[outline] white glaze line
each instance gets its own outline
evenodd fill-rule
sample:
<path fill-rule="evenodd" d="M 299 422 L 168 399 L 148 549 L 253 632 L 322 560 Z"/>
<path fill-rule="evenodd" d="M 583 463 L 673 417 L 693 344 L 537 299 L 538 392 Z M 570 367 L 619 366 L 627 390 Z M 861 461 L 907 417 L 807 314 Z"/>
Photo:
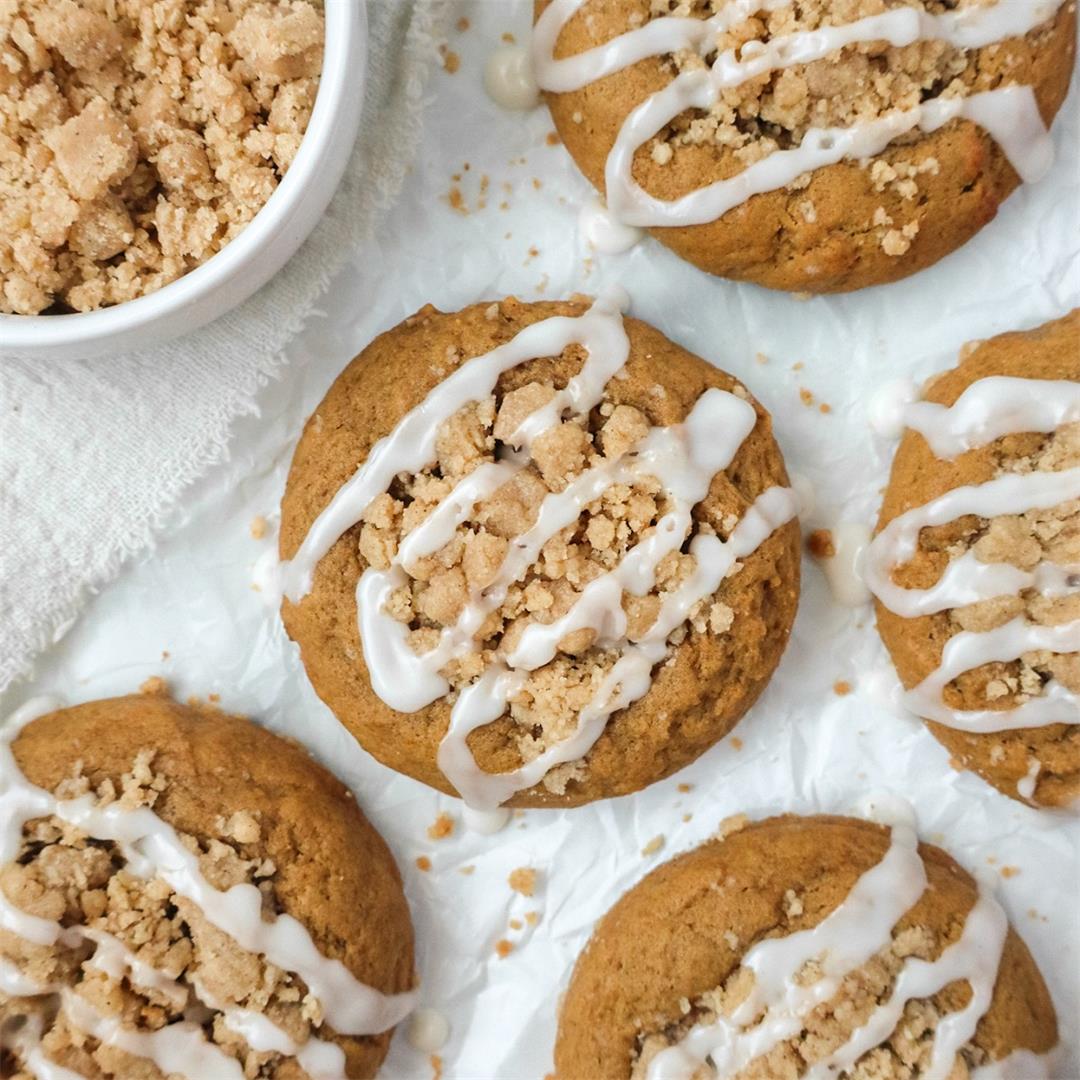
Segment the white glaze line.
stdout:
<path fill-rule="evenodd" d="M 841 904 L 814 928 L 757 942 L 744 956 L 741 965 L 754 973 L 753 989 L 731 1015 L 693 1026 L 678 1042 L 657 1054 L 648 1065 L 647 1080 L 688 1080 L 704 1067 L 717 1077 L 735 1075 L 785 1041 L 798 1036 L 810 1011 L 835 997 L 844 979 L 889 945 L 895 925 L 923 894 L 928 884 L 909 807 L 894 813 L 890 845 L 883 859 L 860 877 Z M 966 1007 L 941 1018 L 935 1031 L 928 1080 L 944 1080 L 990 1004 L 1007 927 L 1005 914 L 981 881 L 978 899 L 968 914 L 959 941 L 945 948 L 935 962 L 907 959 L 889 996 L 840 1048 L 805 1071 L 806 1080 L 831 1080 L 852 1067 L 867 1052 L 882 1044 L 894 1032 L 908 1000 L 930 997 L 952 981 L 967 980 L 973 993 Z M 820 962 L 822 977 L 809 985 L 798 981 L 799 974 L 812 959 Z"/>
<path fill-rule="evenodd" d="M 440 767 L 470 806 L 492 810 L 517 791 L 537 783 L 553 766 L 580 758 L 595 743 L 612 713 L 639 699 L 649 689 L 652 668 L 667 655 L 667 636 L 687 618 L 693 606 L 715 592 L 738 558 L 744 558 L 795 513 L 795 497 L 786 489 L 771 489 L 752 506 L 726 545 L 714 537 L 696 536 L 690 547 L 696 566 L 690 581 L 665 597 L 653 627 L 643 642 L 628 642 L 621 594 L 643 595 L 654 587 L 657 569 L 665 556 L 681 547 L 693 529 L 692 508 L 707 496 L 713 477 L 729 466 L 758 419 L 750 402 L 717 388 L 704 391 L 682 424 L 650 430 L 624 454 L 586 468 L 562 490 L 544 495 L 532 524 L 512 540 L 491 581 L 471 590 L 454 624 L 443 628 L 434 647 L 420 655 L 411 648 L 409 628 L 387 612 L 395 591 L 409 585 L 409 566 L 441 549 L 481 503 L 528 465 L 531 444 L 569 413 L 582 416 L 601 402 L 607 383 L 623 369 L 630 351 L 622 319 L 625 295 L 612 292 L 577 319 L 556 318 L 537 322 L 494 351 L 467 361 L 398 424 L 336 496 L 305 539 L 292 571 L 292 582 L 310 583 L 317 559 L 337 538 L 333 530 L 351 527 L 392 477 L 431 463 L 436 430 L 462 405 L 491 393 L 501 372 L 529 360 L 558 354 L 570 344 L 581 344 L 587 356 L 579 372 L 546 403 L 521 420 L 502 459 L 481 465 L 458 482 L 417 527 L 403 537 L 388 569 L 366 568 L 355 586 L 360 638 L 372 688 L 381 699 L 397 711 L 414 712 L 449 694 L 452 686 L 442 672 L 452 661 L 478 652 L 477 633 L 538 558 L 546 542 L 579 519 L 586 507 L 614 485 L 656 479 L 672 504 L 657 525 L 640 540 L 615 569 L 591 583 L 559 621 L 530 626 L 506 661 L 489 664 L 482 677 L 459 692 L 438 757 Z M 530 672 L 551 661 L 567 632 L 594 628 L 601 646 L 620 653 L 568 738 L 513 772 L 491 777 L 478 768 L 465 742 L 471 732 L 500 718 Z M 422 419 L 429 440 L 421 446 L 415 437 Z"/>
<path fill-rule="evenodd" d="M 970 450 L 988 445 L 1003 436 L 1019 432 L 1052 433 L 1067 423 L 1080 422 L 1080 383 L 1069 380 L 1047 380 L 1000 376 L 990 376 L 970 383 L 951 406 L 918 400 L 897 400 L 891 404 L 889 416 L 882 421 L 897 433 L 904 428 L 915 430 L 925 438 L 936 457 L 951 460 Z"/>
<path fill-rule="evenodd" d="M 756 194 L 779 189 L 802 174 L 846 159 L 874 157 L 897 137 L 917 127 L 930 132 L 961 116 L 979 125 L 995 139 L 1023 180 L 1035 180 L 1045 174 L 1053 160 L 1053 148 L 1030 86 L 1009 86 L 963 98 L 939 98 L 847 128 L 809 129 L 798 148 L 775 152 L 732 177 L 670 202 L 651 197 L 633 180 L 633 159 L 642 146 L 685 110 L 712 108 L 722 92 L 764 74 L 821 59 L 849 45 L 879 41 L 902 47 L 918 40 L 938 40 L 965 50 L 1024 35 L 1053 16 L 1064 0 L 1025 3 L 1002 1 L 936 14 L 906 5 L 847 23 L 742 44 L 741 51 L 724 50 L 709 69 L 685 72 L 636 107 L 624 122 L 605 165 L 605 186 L 610 213 L 627 226 L 686 226 L 711 222 Z M 557 94 L 577 90 L 644 59 L 690 49 L 706 57 L 721 34 L 754 13 L 784 7 L 786 0 L 733 0 L 708 20 L 665 15 L 582 53 L 556 60 L 553 54 L 561 31 L 579 10 L 585 0 L 554 0 L 538 19 L 533 34 L 533 61 L 540 87 Z"/>
<path fill-rule="evenodd" d="M 902 699 L 905 705 L 919 716 L 968 732 L 985 733 L 1043 726 L 1055 723 L 1075 724 L 1080 716 L 1080 697 L 1052 679 L 1043 686 L 1042 693 L 1008 710 L 954 710 L 943 704 L 942 695 L 948 684 L 961 675 L 989 663 L 1016 661 L 1028 652 L 1045 650 L 1056 653 L 1080 653 L 1080 620 L 1054 626 L 1032 624 L 1019 617 L 992 630 L 981 632 L 963 631 L 952 636 L 945 644 L 940 666 Z"/>
<path fill-rule="evenodd" d="M 337 493 L 312 525 L 294 558 L 283 564 L 284 593 L 291 601 L 298 602 L 310 591 L 315 566 L 345 532 L 360 521 L 364 511 L 375 497 L 387 490 L 398 472 L 418 473 L 436 460 L 436 440 L 440 425 L 462 407 L 492 395 L 500 374 L 531 359 L 558 355 L 571 344 L 582 344 L 590 355 L 578 383 L 583 400 L 598 381 L 600 393 L 610 376 L 624 364 L 630 348 L 621 320 L 612 318 L 626 303 L 625 293 L 613 290 L 600 297 L 586 314 L 577 318 L 557 317 L 532 324 L 503 346 L 463 364 L 429 393 L 422 403 L 404 416 L 389 434 L 374 444 L 364 463 Z"/>
<path fill-rule="evenodd" d="M 1080 566 L 1041 562 L 1028 571 L 1006 563 L 984 563 L 972 549 L 950 560 L 934 586 L 922 589 L 901 587 L 893 579 L 893 572 L 916 557 L 923 528 L 945 525 L 970 515 L 985 519 L 1051 509 L 1080 498 L 1080 466 L 1053 472 L 1007 473 L 985 483 L 955 488 L 894 518 L 869 545 L 860 569 L 867 585 L 886 609 L 906 619 L 927 616 L 1031 589 L 1051 599 L 1071 595 L 1080 587 Z M 1040 694 L 1009 709 L 954 710 L 945 705 L 942 694 L 955 678 L 991 662 L 1010 663 L 1033 651 L 1080 652 L 1080 622 L 1043 627 L 1019 617 L 990 631 L 956 633 L 945 643 L 939 667 L 903 697 L 904 705 L 918 715 L 964 731 L 985 733 L 1075 721 L 1080 712 L 1080 697 L 1052 679 Z M 1031 431 L 1047 435 L 1080 419 L 1080 384 L 1066 380 L 1043 380 L 993 376 L 970 384 L 950 408 L 891 394 L 892 403 L 878 411 L 885 427 L 911 426 L 924 436 L 935 453 L 950 458 L 987 445 L 1004 436 Z"/>
<path fill-rule="evenodd" d="M 12 719 L 0 733 L 0 866 L 17 858 L 26 821 L 53 815 L 94 838 L 116 842 L 127 861 L 129 871 L 138 876 L 162 878 L 174 892 L 197 905 L 208 920 L 248 951 L 265 956 L 270 963 L 299 975 L 319 1001 L 330 1024 L 342 1034 L 374 1034 L 389 1029 L 406 1016 L 415 1002 L 415 993 L 384 995 L 359 981 L 340 961 L 322 956 L 303 924 L 287 914 L 266 921 L 262 915 L 262 893 L 253 885 L 239 884 L 226 891 L 215 889 L 200 872 L 197 856 L 188 850 L 172 827 L 147 807 L 129 810 L 116 803 L 100 807 L 92 794 L 69 800 L 59 799 L 31 783 L 20 771 L 11 748 L 21 726 Z M 19 910 L 0 890 L 0 927 L 36 944 L 54 944 L 64 932 L 60 924 Z"/>

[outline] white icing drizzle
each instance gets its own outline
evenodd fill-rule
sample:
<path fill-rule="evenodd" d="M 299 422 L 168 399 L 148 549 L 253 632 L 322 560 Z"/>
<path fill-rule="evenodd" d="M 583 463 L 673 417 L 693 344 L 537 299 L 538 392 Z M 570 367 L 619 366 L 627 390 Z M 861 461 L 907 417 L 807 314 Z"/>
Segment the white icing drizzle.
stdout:
<path fill-rule="evenodd" d="M 829 528 L 834 554 L 821 559 L 820 563 L 836 602 L 846 607 L 859 607 L 869 602 L 872 596 L 858 570 L 860 561 L 871 539 L 871 531 L 865 524 L 858 522 L 839 522 Z"/>
<path fill-rule="evenodd" d="M 610 716 L 648 693 L 654 667 L 668 655 L 667 637 L 686 620 L 694 606 L 714 593 L 739 559 L 749 556 L 774 530 L 796 516 L 796 496 L 787 488 L 770 488 L 751 506 L 726 542 L 701 533 L 689 545 L 697 567 L 689 580 L 664 597 L 655 623 L 641 641 L 629 641 L 621 594 L 645 595 L 654 587 L 657 568 L 665 556 L 680 549 L 693 529 L 692 508 L 706 497 L 713 477 L 728 466 L 757 422 L 754 408 L 740 397 L 717 389 L 705 390 L 682 425 L 653 429 L 623 456 L 594 465 L 542 500 L 534 523 L 514 539 L 492 580 L 469 595 L 456 623 L 443 629 L 434 648 L 418 655 L 409 644 L 409 629 L 385 610 L 394 592 L 407 583 L 409 566 L 444 546 L 477 505 L 528 464 L 528 447 L 568 411 L 583 414 L 601 402 L 606 384 L 622 370 L 630 353 L 621 313 L 627 299 L 621 292 L 603 295 L 582 317 L 549 319 L 531 325 L 506 344 L 461 366 L 373 447 L 366 462 L 337 493 L 313 525 L 292 563 L 285 566 L 286 593 L 295 603 L 310 589 L 315 566 L 340 535 L 359 521 L 368 504 L 401 472 L 418 472 L 434 461 L 438 427 L 461 407 L 491 394 L 501 373 L 531 359 L 559 354 L 571 343 L 583 346 L 587 356 L 578 374 L 546 404 L 521 421 L 506 459 L 482 465 L 457 483 L 420 526 L 404 536 L 388 570 L 365 569 L 355 588 L 360 635 L 372 688 L 391 708 L 412 713 L 449 694 L 452 686 L 440 672 L 452 661 L 476 652 L 476 636 L 491 612 L 500 609 L 510 588 L 534 565 L 544 545 L 613 485 L 657 478 L 673 506 L 614 569 L 589 583 L 570 610 L 553 623 L 530 625 L 511 654 L 489 665 L 476 681 L 460 690 L 438 756 L 438 765 L 468 805 L 480 811 L 493 810 L 517 792 L 538 783 L 551 768 L 583 757 L 600 736 Z M 568 737 L 514 771 L 495 775 L 479 769 L 466 742 L 469 733 L 502 717 L 529 673 L 551 661 L 566 634 L 587 627 L 596 631 L 598 645 L 620 653 Z"/>
<path fill-rule="evenodd" d="M 957 487 L 935 499 L 895 517 L 868 547 L 860 569 L 868 586 L 885 608 L 906 619 L 924 616 L 1031 589 L 1047 597 L 1065 597 L 1080 587 L 1080 566 L 1041 562 L 1029 571 L 1004 563 L 984 563 L 970 550 L 950 561 L 934 586 L 925 589 L 905 588 L 893 582 L 892 572 L 916 556 L 921 529 L 949 523 L 970 514 L 986 519 L 1051 508 L 1080 497 L 1080 466 L 1054 472 L 1006 473 L 982 484 Z M 955 710 L 945 705 L 942 692 L 956 677 L 990 662 L 1013 662 L 1030 651 L 1080 652 L 1080 620 L 1048 627 L 1018 617 L 990 631 L 956 633 L 945 643 L 939 667 L 902 698 L 906 707 L 922 717 L 966 731 L 984 733 L 1075 721 L 1080 712 L 1080 697 L 1052 679 L 1039 694 L 1009 709 Z M 951 407 L 911 399 L 888 410 L 890 428 L 900 423 L 919 432 L 939 457 L 954 458 L 1009 434 L 1028 432 L 1052 433 L 1062 425 L 1080 421 L 1080 383 L 993 376 L 971 383 Z"/>
<path fill-rule="evenodd" d="M 287 914 L 264 920 L 261 895 L 256 887 L 242 884 L 224 891 L 214 888 L 200 872 L 197 856 L 185 847 L 175 830 L 149 808 L 126 809 L 115 803 L 100 808 L 91 794 L 63 801 L 29 782 L 18 767 L 11 747 L 25 723 L 60 706 L 54 699 L 36 699 L 12 716 L 0 733 L 0 866 L 17 858 L 26 822 L 52 815 L 96 839 L 115 841 L 126 860 L 128 871 L 138 876 L 162 878 L 175 893 L 195 903 L 210 922 L 248 951 L 265 956 L 270 963 L 300 976 L 320 1002 L 329 1023 L 342 1034 L 366 1035 L 384 1031 L 402 1021 L 415 1004 L 415 992 L 386 996 L 356 979 L 341 962 L 321 955 L 303 924 Z M 118 1018 L 99 1016 L 86 1001 L 66 987 L 39 984 L 0 958 L 0 992 L 26 997 L 59 992 L 65 1013 L 77 1027 L 105 1043 L 154 1061 L 164 1073 L 195 1078 L 206 1075 L 243 1077 L 239 1064 L 209 1041 L 199 1025 L 184 1021 L 149 1034 L 124 1027 Z M 85 965 L 116 980 L 126 974 L 134 987 L 161 993 L 178 1009 L 189 999 L 189 987 L 142 961 L 118 938 L 102 930 L 75 925 L 68 927 L 20 910 L 0 888 L 0 928 L 34 944 L 76 946 L 83 941 L 93 942 L 96 949 Z M 266 1017 L 253 1011 L 211 1000 L 195 980 L 190 989 L 203 1004 L 221 1013 L 226 1026 L 244 1038 L 253 1049 L 294 1055 L 315 1080 L 344 1075 L 344 1053 L 336 1044 L 313 1037 L 300 1046 Z"/>
<path fill-rule="evenodd" d="M 1030 800 L 1034 795 L 1036 788 L 1038 775 L 1042 767 L 1040 760 L 1032 756 L 1027 773 L 1017 783 L 1017 792 L 1022 798 Z"/>
<path fill-rule="evenodd" d="M 522 111 L 534 108 L 540 102 L 540 94 L 527 51 L 523 46 L 511 45 L 498 47 L 487 60 L 484 72 L 484 87 L 490 98 L 501 107 L 513 111 Z"/>
<path fill-rule="evenodd" d="M 678 1042 L 657 1054 L 648 1065 L 647 1080 L 688 1080 L 706 1066 L 718 1077 L 735 1075 L 785 1041 L 799 1035 L 811 1010 L 835 997 L 845 977 L 859 969 L 890 943 L 893 928 L 923 894 L 928 884 L 909 807 L 900 812 L 886 804 L 885 812 L 893 817 L 889 847 L 881 861 L 860 876 L 842 903 L 817 926 L 782 937 L 762 939 L 745 954 L 741 964 L 755 975 L 750 994 L 730 1015 L 693 1026 Z M 965 1007 L 938 1020 L 926 1080 L 944 1080 L 990 1005 L 1007 928 L 1006 914 L 993 898 L 988 881 L 979 881 L 979 896 L 968 914 L 960 937 L 931 962 L 913 958 L 906 959 L 888 996 L 840 1048 L 807 1068 L 804 1080 L 833 1080 L 894 1033 L 908 1000 L 931 997 L 953 981 L 968 981 L 972 997 Z M 801 970 L 810 961 L 817 960 L 823 975 L 807 985 L 797 981 Z"/>
<path fill-rule="evenodd" d="M 951 460 L 974 448 L 984 446 L 1005 435 L 1020 432 L 1052 433 L 1067 423 L 1080 421 L 1080 383 L 1068 380 L 1043 380 L 1001 376 L 990 376 L 971 383 L 951 406 L 910 399 L 903 404 L 900 415 L 902 425 L 920 433 L 938 458 Z"/>
<path fill-rule="evenodd" d="M 25 1018 L 23 1026 L 11 1035 L 11 1047 L 23 1059 L 25 1071 L 37 1080 L 87 1080 L 82 1075 L 52 1061 L 45 1056 L 39 1045 L 42 1032 L 42 1022 L 40 1016 L 33 1015 Z"/>
<path fill-rule="evenodd" d="M 930 133 L 955 119 L 966 118 L 988 131 L 1024 180 L 1038 180 L 1053 163 L 1053 147 L 1030 86 L 1010 86 L 965 97 L 938 98 L 845 128 L 810 128 L 797 148 L 775 151 L 735 175 L 671 201 L 653 198 L 633 180 L 632 165 L 638 149 L 687 109 L 710 109 L 724 91 L 763 74 L 821 59 L 848 45 L 881 40 L 899 48 L 920 40 L 938 40 L 968 50 L 1025 34 L 1053 16 L 1064 0 L 1000 0 L 992 5 L 974 5 L 934 15 L 918 7 L 902 6 L 842 24 L 745 43 L 738 54 L 730 49 L 719 54 L 709 69 L 685 72 L 637 106 L 625 120 L 605 165 L 605 188 L 610 212 L 625 224 L 642 227 L 695 225 L 714 221 L 755 195 L 781 188 L 803 174 L 848 159 L 875 157 L 898 137 L 917 128 Z M 558 94 L 577 90 L 644 59 L 689 49 L 707 57 L 719 35 L 756 12 L 783 8 L 790 0 L 731 0 L 709 19 L 663 16 L 579 54 L 555 60 L 555 47 L 561 31 L 586 0 L 553 0 L 534 26 L 532 53 L 539 86 Z"/>
<path fill-rule="evenodd" d="M 154 1031 L 137 1030 L 124 1024 L 121 1017 L 101 1015 L 85 998 L 65 987 L 60 993 L 63 1012 L 75 1027 L 107 1046 L 114 1047 L 132 1055 L 152 1061 L 163 1074 L 187 1077 L 191 1080 L 210 1076 L 224 1080 L 243 1080 L 244 1072 L 239 1062 L 209 1041 L 200 1025 L 187 1021 L 176 1022 Z"/>
<path fill-rule="evenodd" d="M 643 230 L 634 226 L 625 224 L 613 216 L 598 198 L 587 200 L 579 213 L 579 230 L 587 245 L 597 252 L 603 254 L 621 254 L 635 246 L 644 236 Z"/>

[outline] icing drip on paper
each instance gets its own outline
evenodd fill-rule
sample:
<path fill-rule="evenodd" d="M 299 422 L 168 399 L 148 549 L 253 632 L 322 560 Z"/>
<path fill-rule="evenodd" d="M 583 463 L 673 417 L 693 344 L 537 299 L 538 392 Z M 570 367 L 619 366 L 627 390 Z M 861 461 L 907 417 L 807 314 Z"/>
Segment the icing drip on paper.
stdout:
<path fill-rule="evenodd" d="M 755 976 L 749 995 L 729 1014 L 693 1026 L 679 1041 L 657 1053 L 647 1067 L 647 1080 L 688 1080 L 704 1068 L 717 1077 L 733 1076 L 803 1030 L 805 1018 L 817 1007 L 833 999 L 847 976 L 857 971 L 891 943 L 893 928 L 922 895 L 928 885 L 910 807 L 886 805 L 883 809 L 892 820 L 890 844 L 881 861 L 861 875 L 840 905 L 814 928 L 761 940 L 745 953 L 740 964 Z M 985 882 L 980 881 L 978 898 L 967 915 L 960 937 L 931 962 L 913 956 L 905 960 L 888 995 L 839 1048 L 806 1069 L 803 1080 L 834 1080 L 894 1033 L 909 1000 L 931 997 L 951 983 L 964 979 L 972 989 L 969 1004 L 937 1021 L 929 1068 L 922 1075 L 925 1080 L 946 1080 L 961 1049 L 972 1039 L 979 1021 L 990 1006 L 1007 929 L 1007 918 Z M 810 961 L 817 961 L 822 977 L 807 984 L 798 975 Z M 1015 1060 L 1043 1061 L 1031 1052 L 1019 1052 Z M 1011 1075 L 988 1066 L 987 1077 Z"/>
<path fill-rule="evenodd" d="M 623 455 L 586 468 L 562 490 L 544 496 L 534 524 L 514 539 L 492 580 L 470 594 L 455 623 L 442 629 L 435 647 L 420 655 L 409 645 L 409 628 L 385 610 L 393 594 L 407 583 L 410 564 L 441 549 L 477 506 L 528 464 L 528 447 L 568 411 L 583 415 L 601 402 L 607 382 L 622 371 L 630 352 L 622 321 L 623 295 L 604 295 L 580 318 L 552 318 L 529 326 L 507 344 L 463 364 L 373 448 L 367 460 L 318 517 L 285 574 L 287 595 L 296 602 L 309 590 L 316 563 L 400 472 L 417 472 L 434 461 L 437 428 L 463 406 L 491 394 L 502 371 L 533 359 L 559 354 L 570 344 L 582 345 L 588 355 L 578 374 L 547 403 L 521 421 L 506 459 L 481 465 L 462 479 L 421 524 L 403 537 L 388 570 L 365 569 L 356 589 L 360 636 L 373 689 L 391 708 L 412 713 L 451 693 L 451 685 L 442 673 L 448 664 L 478 651 L 477 634 L 535 562 L 547 541 L 579 519 L 586 507 L 614 485 L 656 478 L 673 506 L 614 569 L 589 582 L 567 613 L 550 624 L 530 624 L 511 653 L 487 666 L 479 678 L 459 691 L 437 763 L 468 805 L 488 811 L 541 780 L 555 766 L 581 759 L 599 738 L 610 716 L 648 693 L 654 667 L 668 657 L 668 638 L 774 530 L 795 517 L 797 500 L 790 488 L 771 488 L 757 498 L 725 542 L 705 533 L 694 536 L 688 548 L 697 566 L 689 581 L 664 597 L 653 625 L 640 640 L 629 641 L 622 594 L 643 596 L 653 590 L 661 560 L 682 548 L 695 529 L 691 509 L 707 496 L 713 476 L 729 466 L 758 420 L 754 408 L 739 396 L 716 389 L 705 390 L 682 425 L 652 429 Z M 471 732 L 502 717 L 530 673 L 551 661 L 566 634 L 592 628 L 599 646 L 619 654 L 569 735 L 514 771 L 491 775 L 478 767 L 466 742 Z"/>
<path fill-rule="evenodd" d="M 1009 86 L 964 97 L 940 97 L 845 128 L 810 128 L 797 148 L 775 151 L 735 175 L 668 202 L 651 196 L 632 178 L 634 155 L 681 113 L 691 109 L 709 110 L 724 92 L 763 75 L 821 59 L 849 45 L 879 41 L 901 48 L 920 40 L 935 40 L 963 49 L 973 49 L 1026 34 L 1053 16 L 1064 0 L 997 0 L 995 4 L 970 6 L 934 14 L 917 7 L 900 6 L 846 23 L 744 43 L 737 55 L 732 48 L 718 54 L 710 69 L 684 72 L 642 102 L 626 118 L 605 164 L 605 189 L 610 213 L 627 226 L 651 227 L 700 225 L 716 220 L 757 194 L 780 189 L 805 173 L 845 160 L 870 158 L 882 152 L 895 139 L 917 129 L 930 133 L 957 118 L 972 120 L 994 138 L 1021 178 L 1029 182 L 1041 178 L 1053 162 L 1053 147 L 1030 86 Z M 714 16 L 703 19 L 664 15 L 575 56 L 554 59 L 558 36 L 586 0 L 553 0 L 535 23 L 532 51 L 537 80 L 542 89 L 558 93 L 574 92 L 644 59 L 691 50 L 705 58 L 713 51 L 717 37 L 754 14 L 784 8 L 791 0 L 728 0 Z"/>
<path fill-rule="evenodd" d="M 950 561 L 936 584 L 926 589 L 905 588 L 893 582 L 893 570 L 909 562 L 917 553 L 921 529 L 950 523 L 970 514 L 985 519 L 1054 507 L 1080 498 L 1080 466 L 1054 472 L 1008 473 L 981 484 L 958 487 L 893 519 L 870 544 L 862 564 L 862 573 L 871 591 L 888 610 L 906 619 L 926 616 L 1031 589 L 1046 597 L 1065 597 L 1080 588 L 1080 567 L 1042 561 L 1029 571 L 1004 563 L 984 563 L 970 550 Z M 1033 651 L 1080 653 L 1080 620 L 1052 626 L 1031 623 L 1021 616 L 989 631 L 956 633 L 945 643 L 939 667 L 903 697 L 906 707 L 920 716 L 967 732 L 982 733 L 1075 722 L 1080 714 L 1080 697 L 1053 679 L 1044 685 L 1041 693 L 1009 709 L 953 710 L 944 703 L 943 692 L 954 679 L 989 662 L 1010 663 Z M 892 409 L 892 428 L 897 420 L 921 434 L 937 456 L 950 459 L 1011 434 L 1027 432 L 1049 433 L 1080 419 L 1080 383 L 993 376 L 971 383 L 952 406 L 911 400 Z"/>
<path fill-rule="evenodd" d="M 358 981 L 341 962 L 322 955 L 302 923 L 288 915 L 264 919 L 260 890 L 244 883 L 219 891 L 200 873 L 197 856 L 188 850 L 175 830 L 147 806 L 127 810 L 116 803 L 99 807 L 93 794 L 62 800 L 29 782 L 18 766 L 11 748 L 24 724 L 59 707 L 53 699 L 37 699 L 16 712 L 0 731 L 0 865 L 12 862 L 19 854 L 25 825 L 33 819 L 55 817 L 94 839 L 116 842 L 133 876 L 161 878 L 177 894 L 197 905 L 206 919 L 248 951 L 264 956 L 268 962 L 300 976 L 321 1005 L 328 1022 L 341 1034 L 374 1035 L 399 1023 L 413 1007 L 416 993 L 385 995 Z M 179 1010 L 193 993 L 201 1004 L 221 1013 L 226 1026 L 241 1036 L 253 1049 L 295 1056 L 314 1079 L 343 1076 L 345 1055 L 335 1043 L 311 1037 L 300 1046 L 264 1015 L 212 999 L 196 981 L 188 986 L 144 962 L 119 939 L 105 931 L 78 925 L 69 926 L 22 911 L 0 890 L 0 928 L 31 943 L 74 948 L 87 941 L 96 947 L 84 966 L 116 979 L 126 975 L 132 986 L 162 994 Z M 8 961 L 0 959 L 0 992 L 21 998 L 59 993 L 62 1010 L 73 1025 L 102 1042 L 154 1062 L 166 1074 L 198 1078 L 203 1076 L 244 1077 L 238 1062 L 207 1039 L 200 1025 L 187 1022 L 171 1024 L 153 1033 L 125 1027 L 118 1017 L 102 1016 L 71 988 L 35 983 Z M 76 1075 L 49 1062 L 33 1075 Z M 27 1049 L 28 1068 L 31 1056 L 42 1062 L 40 1051 Z"/>

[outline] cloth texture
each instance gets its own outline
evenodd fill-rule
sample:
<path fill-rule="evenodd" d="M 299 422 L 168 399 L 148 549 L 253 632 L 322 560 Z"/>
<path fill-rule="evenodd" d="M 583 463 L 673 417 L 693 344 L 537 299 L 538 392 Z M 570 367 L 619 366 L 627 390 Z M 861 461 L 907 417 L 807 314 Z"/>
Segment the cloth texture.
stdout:
<path fill-rule="evenodd" d="M 399 192 L 420 137 L 427 76 L 437 58 L 438 39 L 448 9 L 445 0 L 367 0 L 369 21 L 368 74 L 360 133 L 344 179 L 323 220 L 286 267 L 248 302 L 204 329 L 152 350 L 79 362 L 48 362 L 4 355 L 0 340 L 0 691 L 29 670 L 35 657 L 71 624 L 88 598 L 116 575 L 125 560 L 151 547 L 157 530 L 193 481 L 226 455 L 230 429 L 237 416 L 254 411 L 256 391 L 286 365 L 285 348 L 349 255 L 363 245 Z"/>

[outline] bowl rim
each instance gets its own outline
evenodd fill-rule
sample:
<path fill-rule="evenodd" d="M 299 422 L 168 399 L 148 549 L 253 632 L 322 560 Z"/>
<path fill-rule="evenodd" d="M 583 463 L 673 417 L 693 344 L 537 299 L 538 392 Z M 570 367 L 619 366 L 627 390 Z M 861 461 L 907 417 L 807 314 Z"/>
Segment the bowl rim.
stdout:
<path fill-rule="evenodd" d="M 349 60 L 353 58 L 356 38 L 366 30 L 366 13 L 362 3 L 326 3 L 323 63 L 315 103 L 297 154 L 278 186 L 244 229 L 206 262 L 149 294 L 93 311 L 48 315 L 27 315 L 0 313 L 0 355 L 16 353 L 21 349 L 55 348 L 99 341 L 114 333 L 131 333 L 184 306 L 192 305 L 233 278 L 288 221 L 298 206 L 335 140 L 337 117 L 347 92 L 355 92 Z M 247 293 L 237 300 L 238 305 L 251 294 Z"/>

